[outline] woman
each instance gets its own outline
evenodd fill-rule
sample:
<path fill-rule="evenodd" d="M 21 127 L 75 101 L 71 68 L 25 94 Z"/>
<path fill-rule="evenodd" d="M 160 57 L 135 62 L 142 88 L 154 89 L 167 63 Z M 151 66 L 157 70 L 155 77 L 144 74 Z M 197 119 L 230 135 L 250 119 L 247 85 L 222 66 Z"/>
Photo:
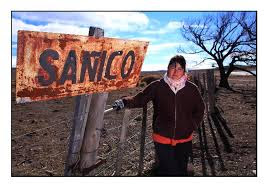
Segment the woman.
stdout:
<path fill-rule="evenodd" d="M 147 102 L 152 101 L 154 111 L 152 128 L 153 126 L 153 138 L 158 164 L 157 175 L 164 176 L 187 176 L 187 169 L 188 159 L 192 149 L 192 145 L 193 131 L 197 129 L 203 118 L 204 112 L 204 103 L 197 86 L 188 81 L 185 72 L 186 62 L 183 56 L 177 55 L 172 57 L 168 65 L 167 72 L 162 79 L 154 81 L 150 84 L 142 91 L 135 96 L 125 97 L 114 102 L 113 108 L 122 109 L 123 107 L 132 108 L 142 108 Z"/>

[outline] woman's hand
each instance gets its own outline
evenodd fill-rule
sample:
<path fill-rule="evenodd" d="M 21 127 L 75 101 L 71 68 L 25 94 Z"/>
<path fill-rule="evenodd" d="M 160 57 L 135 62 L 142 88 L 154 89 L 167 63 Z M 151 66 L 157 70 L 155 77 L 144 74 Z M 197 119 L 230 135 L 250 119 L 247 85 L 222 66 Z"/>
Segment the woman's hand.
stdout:
<path fill-rule="evenodd" d="M 123 109 L 125 105 L 124 104 L 123 100 L 122 99 L 118 99 L 120 100 L 116 100 L 113 104 L 112 106 L 115 110 L 116 108 L 116 111 Z"/>

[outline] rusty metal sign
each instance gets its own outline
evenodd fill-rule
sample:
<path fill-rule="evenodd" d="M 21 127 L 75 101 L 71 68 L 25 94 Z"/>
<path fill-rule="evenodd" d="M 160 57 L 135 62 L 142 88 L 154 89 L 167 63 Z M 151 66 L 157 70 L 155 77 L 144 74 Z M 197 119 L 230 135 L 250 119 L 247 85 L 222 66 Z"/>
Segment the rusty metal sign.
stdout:
<path fill-rule="evenodd" d="M 85 36 L 27 31 L 18 31 L 17 65 L 16 74 L 16 99 L 17 103 L 21 103 L 35 101 L 53 99 L 69 96 L 73 96 L 98 92 L 106 92 L 123 88 L 135 87 L 137 83 L 148 46 L 149 42 L 108 38 L 104 37 L 100 38 Z"/>

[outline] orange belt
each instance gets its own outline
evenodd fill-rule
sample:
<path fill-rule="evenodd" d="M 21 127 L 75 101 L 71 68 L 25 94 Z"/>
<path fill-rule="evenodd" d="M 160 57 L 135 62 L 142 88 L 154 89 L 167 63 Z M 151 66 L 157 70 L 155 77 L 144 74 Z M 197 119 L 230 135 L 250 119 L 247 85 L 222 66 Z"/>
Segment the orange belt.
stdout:
<path fill-rule="evenodd" d="M 165 137 L 155 133 L 153 133 L 153 141 L 157 142 L 158 143 L 165 144 L 169 144 L 173 146 L 174 146 L 179 143 L 184 143 L 192 140 L 193 136 L 193 132 L 188 138 L 184 139 L 178 139 L 178 140 Z"/>

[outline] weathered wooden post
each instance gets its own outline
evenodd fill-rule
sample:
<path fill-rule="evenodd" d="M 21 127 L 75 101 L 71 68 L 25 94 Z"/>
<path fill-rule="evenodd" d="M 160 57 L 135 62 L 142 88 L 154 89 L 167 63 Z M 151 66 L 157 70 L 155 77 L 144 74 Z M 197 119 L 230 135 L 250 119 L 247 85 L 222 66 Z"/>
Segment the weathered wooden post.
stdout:
<path fill-rule="evenodd" d="M 143 108 L 143 115 L 142 124 L 140 140 L 140 150 L 139 163 L 138 176 L 141 176 L 142 174 L 143 169 L 144 165 L 144 161 L 143 163 L 144 157 L 144 150 L 145 142 L 146 128 L 147 112 L 147 103 Z"/>
<path fill-rule="evenodd" d="M 70 137 L 68 153 L 67 154 L 66 164 L 65 165 L 64 176 L 71 176 L 74 168 L 78 165 L 79 160 L 80 156 L 80 151 L 84 133 L 85 127 L 87 120 L 87 115 L 88 113 L 91 100 L 91 95 L 83 95 L 81 96 L 77 96 L 75 100 L 76 100 L 75 110 L 73 124 Z"/>
<path fill-rule="evenodd" d="M 97 151 L 99 146 L 100 136 L 100 130 L 102 129 L 103 125 L 103 119 L 106 102 L 108 97 L 108 93 L 107 92 L 103 93 L 94 93 L 90 96 L 88 97 L 92 97 L 86 125 L 81 149 L 80 154 L 80 170 L 88 168 L 92 166 L 96 163 L 97 159 Z M 104 30 L 100 28 L 92 27 L 90 27 L 89 34 L 89 36 L 94 36 L 98 38 L 104 36 Z"/>
<path fill-rule="evenodd" d="M 202 87 L 200 83 L 200 72 L 199 71 L 195 71 L 197 72 L 197 83 L 196 83 L 199 88 L 201 94 L 202 90 L 201 92 L 201 87 Z"/>
<path fill-rule="evenodd" d="M 103 127 L 103 122 L 104 110 L 108 96 L 108 93 L 102 93 L 100 94 L 94 94 L 93 93 L 91 102 L 86 125 L 84 137 L 80 154 L 80 169 L 82 170 L 90 167 L 94 165 L 97 161 L 97 154 L 99 145 L 101 130 Z"/>
<path fill-rule="evenodd" d="M 207 93 L 208 95 L 208 89 L 206 88 L 208 88 L 206 84 L 206 77 L 205 73 L 203 73 L 203 77 L 204 91 L 204 95 L 203 99 L 204 97 L 205 107 L 205 111 L 207 116 L 207 120 L 209 116 L 208 111 L 208 98 L 207 100 L 208 96 Z"/>
<path fill-rule="evenodd" d="M 209 107 L 209 111 L 212 115 L 215 112 L 214 108 L 215 104 L 214 93 L 215 88 L 214 87 L 214 69 L 208 69 L 206 72 L 207 76 L 207 80 L 208 94 Z"/>
<path fill-rule="evenodd" d="M 71 176 L 73 167 L 80 163 L 80 169 L 87 168 L 95 164 L 97 152 L 94 152 L 98 146 L 99 137 L 96 133 L 96 127 L 101 127 L 103 122 L 103 117 L 104 109 L 108 95 L 108 93 L 102 93 L 100 94 L 88 94 L 76 97 L 76 103 L 72 131 L 70 139 L 69 146 L 68 154 L 66 163 L 64 175 L 67 176 Z M 89 32 L 89 36 L 102 37 L 105 35 L 103 29 L 92 27 L 90 27 Z M 86 153 L 90 150 L 91 152 Z"/>
<path fill-rule="evenodd" d="M 191 71 L 192 78 L 192 82 L 195 83 L 196 77 L 196 71 L 194 70 Z"/>
<path fill-rule="evenodd" d="M 131 110 L 129 109 L 125 109 L 123 120 L 121 132 L 120 139 L 118 146 L 117 156 L 116 167 L 115 175 L 118 176 L 120 175 L 120 172 L 122 164 L 122 154 L 124 147 L 124 146 L 126 139 L 127 128 L 129 124 L 129 119 L 131 112 Z"/>
<path fill-rule="evenodd" d="M 201 93 L 202 91 L 202 87 L 200 79 L 200 72 L 197 73 L 197 78 L 198 82 L 197 80 L 197 85 L 201 94 L 203 93 Z"/>

